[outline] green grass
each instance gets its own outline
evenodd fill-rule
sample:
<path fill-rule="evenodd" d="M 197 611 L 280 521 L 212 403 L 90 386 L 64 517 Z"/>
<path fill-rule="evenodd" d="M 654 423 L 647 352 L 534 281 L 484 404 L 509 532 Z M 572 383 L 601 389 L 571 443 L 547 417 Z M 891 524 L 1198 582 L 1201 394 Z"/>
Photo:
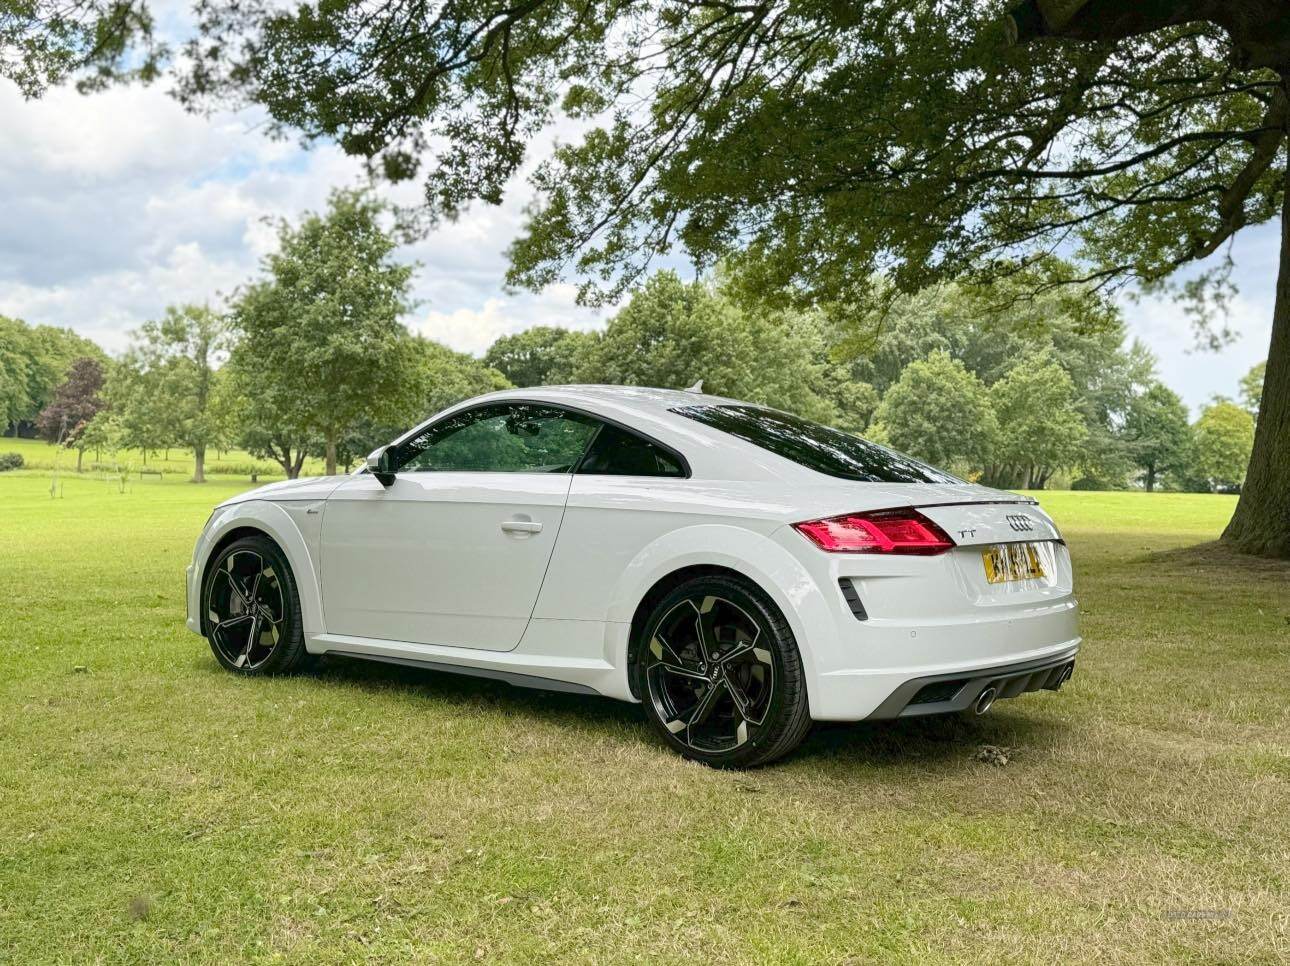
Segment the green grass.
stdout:
<path fill-rule="evenodd" d="M 1070 493 L 1040 495 L 1072 542 L 1088 638 L 1075 681 L 1061 692 L 1005 701 L 984 717 L 821 727 L 787 763 L 747 774 L 722 773 L 685 762 L 658 746 L 632 706 L 374 665 L 335 662 L 306 677 L 245 681 L 219 671 L 204 642 L 183 629 L 182 572 L 210 506 L 246 483 L 143 482 L 122 496 L 100 479 L 65 477 L 62 499 L 49 499 L 47 474 L 0 474 L 0 961 L 37 962 L 297 961 L 975 962 L 1275 962 L 1290 954 L 1290 573 L 1285 566 L 1181 549 L 1216 537 L 1234 505 L 1224 496 Z M 975 760 L 986 743 L 1010 749 L 1006 767 Z"/>

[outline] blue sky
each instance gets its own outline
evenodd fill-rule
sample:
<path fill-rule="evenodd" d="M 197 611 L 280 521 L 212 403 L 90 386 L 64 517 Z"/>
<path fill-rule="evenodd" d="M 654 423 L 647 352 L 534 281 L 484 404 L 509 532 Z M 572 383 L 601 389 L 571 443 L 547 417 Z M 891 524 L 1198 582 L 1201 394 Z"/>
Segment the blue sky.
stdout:
<path fill-rule="evenodd" d="M 305 152 L 293 143 L 265 138 L 251 114 L 225 114 L 206 119 L 187 115 L 160 89 L 125 88 L 85 98 L 65 89 L 50 92 L 41 102 L 25 103 L 8 82 L 0 82 L 0 126 L 6 146 L 0 157 L 0 313 L 78 330 L 115 352 L 125 347 L 129 330 L 177 301 L 217 302 L 251 277 L 273 242 L 274 230 L 265 220 L 321 207 L 330 188 L 360 181 L 360 165 L 327 146 Z M 504 250 L 519 230 L 527 194 L 522 178 L 500 208 L 479 208 L 406 250 L 407 257 L 420 263 L 416 292 L 420 305 L 407 321 L 412 328 L 462 351 L 481 353 L 497 336 L 541 323 L 588 329 L 603 326 L 609 314 L 577 307 L 572 285 L 557 285 L 539 294 L 503 292 Z M 1158 354 L 1162 376 L 1195 410 L 1215 394 L 1234 395 L 1238 378 L 1267 354 L 1276 267 L 1279 226 L 1268 223 L 1240 234 L 1233 249 L 1239 290 L 1229 321 L 1240 338 L 1220 353 L 1193 352 L 1194 338 L 1181 309 L 1168 299 L 1122 300 L 1129 328 Z M 417 185 L 402 187 L 400 200 L 416 200 Z"/>

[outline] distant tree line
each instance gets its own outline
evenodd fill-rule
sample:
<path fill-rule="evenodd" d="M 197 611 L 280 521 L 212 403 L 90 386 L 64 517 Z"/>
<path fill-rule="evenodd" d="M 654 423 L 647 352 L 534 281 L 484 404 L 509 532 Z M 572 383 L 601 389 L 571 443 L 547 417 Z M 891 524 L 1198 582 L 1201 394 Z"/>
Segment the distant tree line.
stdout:
<path fill-rule="evenodd" d="M 998 486 L 1043 488 L 1060 472 L 1081 488 L 1104 489 L 1140 484 L 1148 489 L 1237 490 L 1242 482 L 1261 390 L 1260 366 L 1241 381 L 1241 404 L 1216 398 L 1193 424 L 1180 397 L 1159 380 L 1153 355 L 1138 341 L 1127 344 L 1127 328 L 1113 303 L 1091 292 L 1062 290 L 1036 300 L 1018 297 L 1012 309 L 999 313 L 999 285 L 987 295 L 968 286 L 940 285 L 908 297 L 879 298 L 871 309 L 832 313 L 742 308 L 734 279 L 717 278 L 686 283 L 670 272 L 659 272 L 638 289 L 602 333 L 538 326 L 497 339 L 482 360 L 517 386 L 578 382 L 686 387 L 702 378 L 706 391 L 784 408 L 861 434 L 979 481 Z"/>
<path fill-rule="evenodd" d="M 1092 290 L 1065 287 L 1031 298 L 1025 280 L 995 283 L 988 292 L 965 284 L 940 284 L 906 296 L 875 279 L 872 302 L 805 310 L 740 297 L 747 280 L 723 271 L 689 283 L 664 270 L 646 279 L 600 333 L 539 325 L 498 339 L 479 361 L 409 332 L 400 320 L 411 310 L 412 267 L 393 258 L 398 241 L 388 210 L 367 192 L 336 191 L 326 210 L 278 227 L 278 248 L 223 310 L 197 305 L 174 306 L 133 333 L 130 347 L 117 361 L 72 332 L 0 318 L 0 403 L 9 434 L 39 435 L 77 450 L 79 470 L 85 451 L 189 449 L 194 455 L 194 480 L 202 481 L 208 450 L 240 447 L 298 477 L 306 456 L 321 457 L 332 474 L 446 405 L 493 389 L 579 382 L 684 387 L 702 380 L 706 391 L 783 408 L 872 438 L 975 480 L 998 486 L 1044 488 L 1058 476 L 1081 488 L 1239 489 L 1249 457 L 1262 382 L 1261 366 L 1241 380 L 1238 402 L 1216 398 L 1193 423 L 1178 395 L 1160 382 L 1152 354 L 1138 342 L 1128 344 L 1125 324 L 1114 304 Z"/>

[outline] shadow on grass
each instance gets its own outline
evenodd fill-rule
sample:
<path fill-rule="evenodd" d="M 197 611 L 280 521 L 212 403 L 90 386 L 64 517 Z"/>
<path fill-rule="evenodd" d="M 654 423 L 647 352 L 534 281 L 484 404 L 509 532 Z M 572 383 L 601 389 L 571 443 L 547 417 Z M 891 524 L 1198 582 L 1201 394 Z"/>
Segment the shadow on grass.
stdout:
<path fill-rule="evenodd" d="M 1234 579 L 1277 582 L 1290 582 L 1290 561 L 1275 558 L 1261 557 L 1240 553 L 1218 540 L 1196 545 L 1146 554 L 1140 559 L 1169 573 L 1198 576 L 1215 572 Z"/>
<path fill-rule="evenodd" d="M 891 720 L 817 724 L 796 754 L 798 758 L 849 766 L 876 765 L 898 767 L 924 765 L 969 764 L 976 753 L 988 745 L 1013 751 L 1020 749 L 1032 754 L 1054 744 L 1062 730 L 1060 723 L 1050 718 L 1023 714 L 1008 710 L 1006 701 L 985 715 L 977 716 L 966 713 L 933 715 Z"/>
<path fill-rule="evenodd" d="M 586 695 L 526 688 L 483 677 L 353 658 L 324 657 L 314 674 L 320 681 L 341 683 L 375 692 L 386 692 L 395 689 L 460 708 L 501 708 L 561 722 L 574 722 L 593 726 L 599 722 L 618 725 L 639 723 L 644 731 L 644 723 L 638 708 L 623 702 L 595 695 Z"/>
<path fill-rule="evenodd" d="M 951 714 L 884 721 L 816 724 L 803 744 L 786 761 L 810 762 L 814 765 L 904 767 L 932 764 L 968 766 L 983 744 L 1034 752 L 1052 744 L 1062 728 L 1055 720 L 1003 710 L 1001 705 L 985 716 Z M 635 739 L 662 747 L 662 743 L 649 730 L 640 707 L 608 698 L 529 689 L 471 676 L 356 659 L 326 658 L 315 673 L 318 680 L 386 694 L 393 690 L 467 710 L 485 708 L 530 716 L 553 725 L 583 728 L 623 740 L 625 731 Z"/>

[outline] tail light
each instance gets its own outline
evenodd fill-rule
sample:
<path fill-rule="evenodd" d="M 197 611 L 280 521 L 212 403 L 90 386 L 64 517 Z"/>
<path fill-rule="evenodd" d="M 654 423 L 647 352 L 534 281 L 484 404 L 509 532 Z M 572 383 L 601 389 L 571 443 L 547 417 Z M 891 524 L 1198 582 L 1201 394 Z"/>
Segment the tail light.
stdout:
<path fill-rule="evenodd" d="M 842 553 L 883 553 L 921 555 L 933 555 L 945 552 L 955 546 L 947 534 L 931 520 L 912 508 L 850 514 L 792 524 L 796 528 L 824 551 Z"/>

